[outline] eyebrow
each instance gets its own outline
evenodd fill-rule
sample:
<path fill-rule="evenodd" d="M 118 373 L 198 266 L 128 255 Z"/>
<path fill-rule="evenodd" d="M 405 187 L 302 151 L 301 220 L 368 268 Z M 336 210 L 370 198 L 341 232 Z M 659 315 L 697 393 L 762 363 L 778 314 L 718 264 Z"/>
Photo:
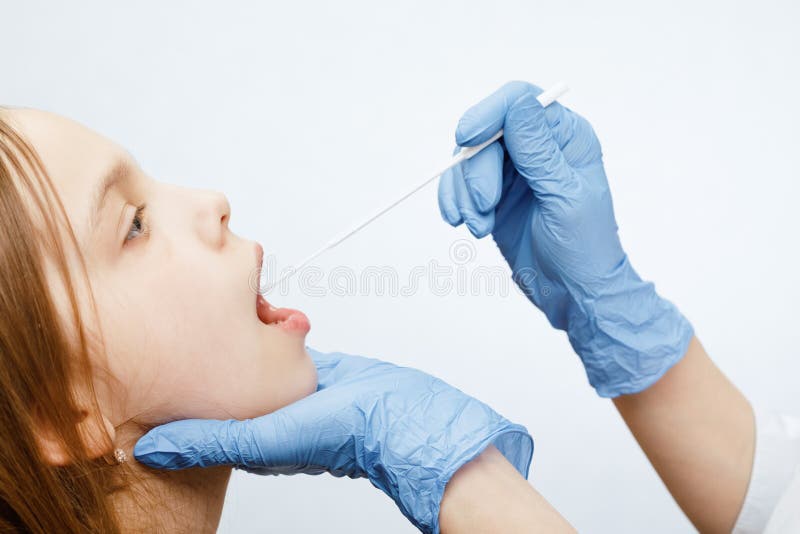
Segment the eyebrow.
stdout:
<path fill-rule="evenodd" d="M 118 159 L 114 163 L 104 175 L 95 187 L 90 206 L 90 223 L 89 230 L 93 233 L 98 226 L 100 221 L 100 215 L 103 209 L 108 193 L 122 182 L 128 179 L 131 174 L 132 168 L 132 164 L 127 159 Z"/>

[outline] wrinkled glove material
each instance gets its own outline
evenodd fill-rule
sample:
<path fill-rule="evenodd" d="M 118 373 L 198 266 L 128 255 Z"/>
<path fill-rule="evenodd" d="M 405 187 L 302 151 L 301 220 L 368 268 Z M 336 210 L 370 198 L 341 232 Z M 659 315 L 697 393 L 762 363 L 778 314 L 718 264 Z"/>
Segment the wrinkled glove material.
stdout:
<path fill-rule="evenodd" d="M 200 466 L 231 465 L 259 474 L 319 474 L 324 472 L 354 478 L 365 477 L 394 500 L 404 515 L 423 532 L 438 533 L 439 508 L 446 484 L 458 469 L 476 457 L 490 444 L 495 445 L 523 476 L 527 477 L 533 450 L 533 440 L 524 427 L 510 422 L 486 405 L 426 373 L 373 359 L 339 353 L 322 353 L 306 347 L 316 364 L 319 384 L 317 392 L 271 414 L 246 421 L 184 420 L 157 427 L 140 439 L 134 451 L 137 460 L 155 468 L 178 469 Z"/>
<path fill-rule="evenodd" d="M 654 383 L 685 354 L 694 331 L 689 323 L 673 304 L 657 295 L 653 284 L 641 280 L 621 247 L 599 141 L 587 120 L 556 102 L 544 109 L 536 98 L 543 90 L 526 82 L 511 82 L 467 111 L 460 120 L 456 132 L 457 146 L 476 146 L 503 128 L 504 136 L 473 157 L 447 171 L 440 180 L 438 196 L 441 215 L 453 227 L 464 223 L 478 239 L 490 234 L 512 270 L 513 279 L 531 301 L 544 312 L 553 327 L 566 331 L 571 344 L 583 362 L 590 383 L 602 397 L 640 392 Z"/>

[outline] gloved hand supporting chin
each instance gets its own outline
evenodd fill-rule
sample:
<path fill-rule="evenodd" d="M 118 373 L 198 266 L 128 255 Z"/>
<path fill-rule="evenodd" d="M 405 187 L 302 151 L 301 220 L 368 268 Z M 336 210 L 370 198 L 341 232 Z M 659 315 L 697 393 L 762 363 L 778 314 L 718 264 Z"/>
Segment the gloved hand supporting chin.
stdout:
<path fill-rule="evenodd" d="M 136 459 L 152 467 L 171 469 L 228 464 L 261 474 L 331 473 L 335 476 L 365 477 L 392 498 L 405 516 L 424 532 L 438 532 L 439 508 L 446 484 L 459 468 L 476 457 L 490 444 L 494 444 L 526 479 L 533 450 L 533 441 L 524 427 L 511 423 L 486 405 L 430 375 L 377 360 L 337 353 L 320 353 L 308 348 L 317 366 L 319 381 L 318 392 L 267 416 L 245 421 L 184 420 L 157 427 L 140 439 L 134 450 Z"/>

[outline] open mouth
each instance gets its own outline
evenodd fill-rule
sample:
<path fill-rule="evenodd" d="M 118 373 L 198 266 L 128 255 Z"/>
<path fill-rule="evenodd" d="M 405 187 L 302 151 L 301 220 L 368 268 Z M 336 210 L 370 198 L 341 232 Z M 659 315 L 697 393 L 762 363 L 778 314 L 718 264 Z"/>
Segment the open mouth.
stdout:
<path fill-rule="evenodd" d="M 284 331 L 303 335 L 308 333 L 310 329 L 310 324 L 309 320 L 305 314 L 298 310 L 290 308 L 277 308 L 271 305 L 259 291 L 256 298 L 256 310 L 259 320 L 265 325 L 279 328 Z M 263 265 L 263 249 L 257 242 L 255 245 L 257 266 L 259 273 Z"/>

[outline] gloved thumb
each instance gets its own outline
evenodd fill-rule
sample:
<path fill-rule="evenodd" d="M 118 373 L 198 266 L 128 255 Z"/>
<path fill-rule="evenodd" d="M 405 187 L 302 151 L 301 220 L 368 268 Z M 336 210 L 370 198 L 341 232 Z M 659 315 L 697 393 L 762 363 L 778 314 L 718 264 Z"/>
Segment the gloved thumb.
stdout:
<path fill-rule="evenodd" d="M 137 441 L 134 450 L 134 455 L 138 461 L 150 467 L 171 470 L 219 465 L 229 465 L 246 466 L 255 460 L 251 449 L 254 445 L 251 421 L 190 419 L 173 422 L 154 428 Z M 269 448 L 269 444 L 259 441 L 258 449 L 265 450 Z"/>
<path fill-rule="evenodd" d="M 575 187 L 575 174 L 564 156 L 547 120 L 546 112 L 536 97 L 543 91 L 539 88 L 526 82 L 509 82 L 466 112 L 459 121 L 456 132 L 456 143 L 461 146 L 474 146 L 484 141 L 502 128 L 504 129 L 503 143 L 514 166 L 538 197 L 543 200 L 553 196 L 561 197 L 571 188 Z"/>

